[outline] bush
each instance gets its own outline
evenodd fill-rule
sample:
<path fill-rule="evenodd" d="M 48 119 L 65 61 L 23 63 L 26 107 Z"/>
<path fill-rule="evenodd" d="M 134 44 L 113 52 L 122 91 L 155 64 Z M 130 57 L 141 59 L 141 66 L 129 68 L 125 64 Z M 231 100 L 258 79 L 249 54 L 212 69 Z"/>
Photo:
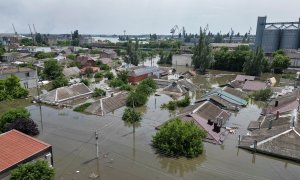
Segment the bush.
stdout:
<path fill-rule="evenodd" d="M 11 174 L 10 178 L 11 180 L 30 179 L 34 180 L 32 179 L 50 180 L 54 179 L 54 177 L 55 173 L 53 168 L 49 167 L 48 162 L 43 160 L 39 160 L 35 161 L 24 164 L 19 165 L 17 168 L 12 171 L 11 170 Z"/>
<path fill-rule="evenodd" d="M 105 96 L 106 95 L 106 91 L 103 90 L 99 88 L 95 88 L 94 93 L 93 91 L 92 97 L 96 97 Z"/>
<path fill-rule="evenodd" d="M 185 96 L 185 98 L 181 100 L 177 101 L 176 100 L 176 105 L 179 107 L 185 107 L 190 105 L 190 97 L 189 96 Z"/>
<path fill-rule="evenodd" d="M 54 88 L 57 88 L 62 87 L 68 85 L 68 81 L 65 77 L 65 76 L 62 75 L 58 77 L 52 82 L 54 83 L 52 83 Z"/>
<path fill-rule="evenodd" d="M 20 86 L 20 80 L 17 76 L 13 75 L 11 76 L 10 76 L 5 79 L 0 79 L 0 101 L 6 100 L 9 99 L 18 98 L 22 98 L 27 97 L 29 93 L 28 90 Z"/>
<path fill-rule="evenodd" d="M 87 86 L 91 85 L 90 84 L 90 80 L 88 79 L 81 79 L 81 83 L 83 83 Z"/>
<path fill-rule="evenodd" d="M 102 79 L 103 78 L 103 74 L 100 73 L 100 72 L 96 72 L 98 73 L 95 73 L 94 78 Z"/>
<path fill-rule="evenodd" d="M 192 122 L 183 122 L 180 118 L 172 119 L 164 125 L 161 128 L 153 137 L 152 141 L 153 145 L 161 154 L 173 156 L 184 156 L 190 158 L 196 157 L 203 152 L 203 144 L 202 140 L 206 137 L 206 132 L 202 130 L 196 125 Z"/>
<path fill-rule="evenodd" d="M 114 77 L 113 73 L 112 72 L 108 72 L 103 76 L 109 80 L 113 79 Z"/>
<path fill-rule="evenodd" d="M 257 91 L 253 93 L 252 93 L 251 97 L 252 96 L 254 100 L 259 101 L 266 101 L 271 97 L 273 93 L 271 89 L 269 88 L 266 89 Z"/>
<path fill-rule="evenodd" d="M 28 135 L 33 136 L 38 135 L 39 133 L 38 127 L 36 123 L 31 119 L 21 118 L 17 118 L 19 119 L 15 119 L 13 122 L 9 123 L 6 124 L 4 130 L 5 128 L 4 132 L 9 131 L 13 129 L 15 129 Z"/>
<path fill-rule="evenodd" d="M 100 67 L 101 70 L 105 70 L 106 71 L 110 70 L 110 67 L 106 64 L 101 64 Z"/>
<path fill-rule="evenodd" d="M 140 92 L 131 92 L 127 98 L 126 103 L 127 106 L 130 107 L 139 107 L 145 105 L 148 99 L 147 95 L 144 94 Z"/>
<path fill-rule="evenodd" d="M 124 84 L 120 86 L 120 90 L 129 91 L 130 91 L 134 88 L 130 85 L 128 84 Z"/>
<path fill-rule="evenodd" d="M 174 101 L 169 101 L 168 103 L 164 103 L 161 105 L 161 109 L 175 110 L 176 108 L 176 102 Z"/>
<path fill-rule="evenodd" d="M 87 109 L 91 104 L 92 103 L 85 103 L 81 105 L 74 108 L 74 111 L 79 112 L 84 112 L 86 108 Z"/>
<path fill-rule="evenodd" d="M 109 81 L 109 85 L 110 87 L 114 87 L 114 88 L 122 86 L 124 83 L 123 81 L 118 78 L 114 79 L 113 79 Z"/>
<path fill-rule="evenodd" d="M 12 123 L 14 121 L 18 119 L 29 119 L 30 115 L 30 114 L 27 109 L 23 108 L 15 108 L 17 109 L 12 109 L 8 111 L 3 114 L 2 115 L 0 118 L 0 131 L 4 132 L 5 131 L 5 127 L 6 127 L 8 123 Z"/>
<path fill-rule="evenodd" d="M 70 54 L 66 56 L 68 59 L 75 60 L 76 56 L 76 54 Z"/>

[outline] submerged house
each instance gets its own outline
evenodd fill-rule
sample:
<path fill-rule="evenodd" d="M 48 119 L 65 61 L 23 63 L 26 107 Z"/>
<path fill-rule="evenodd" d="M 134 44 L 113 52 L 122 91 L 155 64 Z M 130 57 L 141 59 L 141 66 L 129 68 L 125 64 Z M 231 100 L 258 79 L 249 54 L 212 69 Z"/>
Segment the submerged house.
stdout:
<path fill-rule="evenodd" d="M 299 99 L 299 90 L 295 90 L 294 92 L 279 97 L 271 101 L 267 106 L 267 107 L 262 110 L 261 114 L 263 115 L 272 114 L 276 114 L 277 112 L 281 113 L 293 110 L 294 109 L 299 109 L 300 102 Z"/>
<path fill-rule="evenodd" d="M 180 96 L 184 95 L 189 92 L 193 92 L 199 89 L 198 88 L 198 87 L 188 80 L 186 79 L 179 79 L 181 80 L 173 81 L 169 81 L 169 85 L 163 88 L 161 92 L 161 93 L 169 95 Z M 164 81 L 156 81 L 158 82 L 163 85 Z"/>
<path fill-rule="evenodd" d="M 186 120 L 195 122 L 200 128 L 205 130 L 207 132 L 207 136 L 205 139 L 205 141 L 216 144 L 221 144 L 224 142 L 225 138 L 228 134 L 228 132 L 224 126 L 229 119 L 231 115 L 231 113 L 227 111 L 222 109 L 211 102 L 206 100 L 204 101 L 198 102 L 195 104 L 187 107 L 181 111 L 179 116 Z"/>
<path fill-rule="evenodd" d="M 77 83 L 79 84 L 73 84 L 75 85 L 61 87 L 48 92 L 48 93 L 40 95 L 41 96 L 37 99 L 43 103 L 54 105 L 58 105 L 69 104 L 73 102 L 74 100 L 88 97 L 93 93 L 86 85 L 82 83 Z"/>
<path fill-rule="evenodd" d="M 241 91 L 229 87 L 225 87 L 223 88 L 219 88 L 215 89 L 201 97 L 204 98 L 206 98 L 213 97 L 211 98 L 218 97 L 218 99 L 220 99 L 225 100 L 223 101 L 228 102 L 235 105 L 236 106 L 245 106 L 249 103 L 245 100 L 246 94 Z"/>
<path fill-rule="evenodd" d="M 300 140 L 300 116 L 298 111 L 299 110 L 295 109 L 288 112 L 282 113 L 278 113 L 274 115 L 263 116 L 258 119 L 257 125 L 250 123 L 248 129 L 253 130 L 249 135 L 243 136 L 240 138 L 238 147 L 241 148 L 261 153 L 278 157 L 296 161 L 300 162 L 300 146 L 299 148 Z"/>
<path fill-rule="evenodd" d="M 85 112 L 96 115 L 103 116 L 108 113 L 120 108 L 126 105 L 126 100 L 128 96 L 128 93 L 126 92 L 120 92 L 110 97 L 106 97 L 92 103 L 85 111 Z"/>
<path fill-rule="evenodd" d="M 160 76 L 161 71 L 158 67 L 152 66 L 153 67 L 144 66 L 146 67 L 141 67 L 133 69 L 128 72 L 128 81 L 131 83 L 137 83 L 147 78 L 148 77 L 153 77 L 159 78 Z"/>
<path fill-rule="evenodd" d="M 242 89 L 245 91 L 257 91 L 266 89 L 268 87 L 266 82 L 258 81 L 246 81 L 243 86 Z"/>

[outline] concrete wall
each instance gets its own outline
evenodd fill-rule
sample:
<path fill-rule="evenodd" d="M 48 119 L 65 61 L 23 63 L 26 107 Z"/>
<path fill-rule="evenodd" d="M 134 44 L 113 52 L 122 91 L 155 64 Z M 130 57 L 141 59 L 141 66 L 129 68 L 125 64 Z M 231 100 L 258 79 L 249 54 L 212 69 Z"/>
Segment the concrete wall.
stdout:
<path fill-rule="evenodd" d="M 192 54 L 182 54 L 180 55 L 173 55 L 172 60 L 172 64 L 174 65 L 185 66 L 187 63 L 190 67 L 191 66 L 192 60 Z"/>
<path fill-rule="evenodd" d="M 14 75 L 18 77 L 19 79 L 20 77 L 20 83 L 22 87 L 30 89 L 31 88 L 35 88 L 37 86 L 36 79 L 37 78 L 36 71 L 34 70 L 27 72 L 19 72 L 11 74 L 0 74 L 0 79 L 3 79 L 12 75 Z"/>

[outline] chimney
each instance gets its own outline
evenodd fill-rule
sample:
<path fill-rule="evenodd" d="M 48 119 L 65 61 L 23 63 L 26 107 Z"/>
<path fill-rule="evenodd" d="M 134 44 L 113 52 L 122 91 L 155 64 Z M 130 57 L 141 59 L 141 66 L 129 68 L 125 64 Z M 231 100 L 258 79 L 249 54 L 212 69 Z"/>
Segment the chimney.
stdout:
<path fill-rule="evenodd" d="M 276 114 L 276 121 L 279 117 L 279 111 L 277 111 Z"/>
<path fill-rule="evenodd" d="M 275 107 L 279 106 L 278 105 L 278 101 L 275 101 Z"/>
<path fill-rule="evenodd" d="M 272 129 L 272 120 L 270 120 L 269 123 L 269 127 L 268 128 L 269 130 Z"/>

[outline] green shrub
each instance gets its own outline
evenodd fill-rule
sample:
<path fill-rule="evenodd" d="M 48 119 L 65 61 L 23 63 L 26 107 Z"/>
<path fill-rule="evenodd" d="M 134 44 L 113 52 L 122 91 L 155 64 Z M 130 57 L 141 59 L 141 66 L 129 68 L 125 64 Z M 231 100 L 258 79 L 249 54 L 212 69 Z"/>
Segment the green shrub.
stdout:
<path fill-rule="evenodd" d="M 106 71 L 110 70 L 110 67 L 106 64 L 101 64 L 100 67 L 101 70 L 105 70 Z"/>
<path fill-rule="evenodd" d="M 124 84 L 120 86 L 120 90 L 129 91 L 130 91 L 134 88 L 130 85 L 128 84 Z"/>
<path fill-rule="evenodd" d="M 109 84 L 110 87 L 114 87 L 114 88 L 122 86 L 124 83 L 123 81 L 118 78 L 110 80 L 108 84 Z"/>
<path fill-rule="evenodd" d="M 105 96 L 106 95 L 106 91 L 103 90 L 99 88 L 95 88 L 94 93 L 93 91 L 92 97 L 96 97 Z"/>
<path fill-rule="evenodd" d="M 17 109 L 12 109 L 2 114 L 2 116 L 0 118 L 0 131 L 4 132 L 5 128 L 5 127 L 7 124 L 8 123 L 12 123 L 14 120 L 19 119 L 28 119 L 30 116 L 30 114 L 27 109 L 23 108 L 15 108 Z"/>
<path fill-rule="evenodd" d="M 176 102 L 174 101 L 169 101 L 168 103 L 164 103 L 161 105 L 161 109 L 175 110 L 176 108 Z"/>
<path fill-rule="evenodd" d="M 108 72 L 103 76 L 109 80 L 113 79 L 114 77 L 113 73 L 112 72 Z"/>
<path fill-rule="evenodd" d="M 55 172 L 53 168 L 51 167 L 49 167 L 48 162 L 43 160 L 39 160 L 35 161 L 19 165 L 17 168 L 12 171 L 11 172 L 10 180 L 17 180 L 24 179 L 33 180 L 37 179 L 46 180 L 50 180 L 54 179 Z"/>
<path fill-rule="evenodd" d="M 177 101 L 176 100 L 176 105 L 179 107 L 185 107 L 190 105 L 190 97 L 189 96 L 185 96 L 185 98 L 181 100 Z"/>
<path fill-rule="evenodd" d="M 94 78 L 102 79 L 103 78 L 103 74 L 100 73 L 100 72 L 96 72 L 98 73 L 95 73 Z"/>
<path fill-rule="evenodd" d="M 81 105 L 76 107 L 75 109 L 74 107 L 74 111 L 79 112 L 84 112 L 86 108 L 87 109 L 91 104 L 92 103 L 85 103 Z"/>
<path fill-rule="evenodd" d="M 90 80 L 88 79 L 81 79 L 81 83 L 83 83 L 87 86 L 91 85 L 90 84 Z"/>
<path fill-rule="evenodd" d="M 251 96 L 254 100 L 259 101 L 266 101 L 271 97 L 273 93 L 271 89 L 269 88 L 266 89 L 257 91 L 251 94 Z"/>

